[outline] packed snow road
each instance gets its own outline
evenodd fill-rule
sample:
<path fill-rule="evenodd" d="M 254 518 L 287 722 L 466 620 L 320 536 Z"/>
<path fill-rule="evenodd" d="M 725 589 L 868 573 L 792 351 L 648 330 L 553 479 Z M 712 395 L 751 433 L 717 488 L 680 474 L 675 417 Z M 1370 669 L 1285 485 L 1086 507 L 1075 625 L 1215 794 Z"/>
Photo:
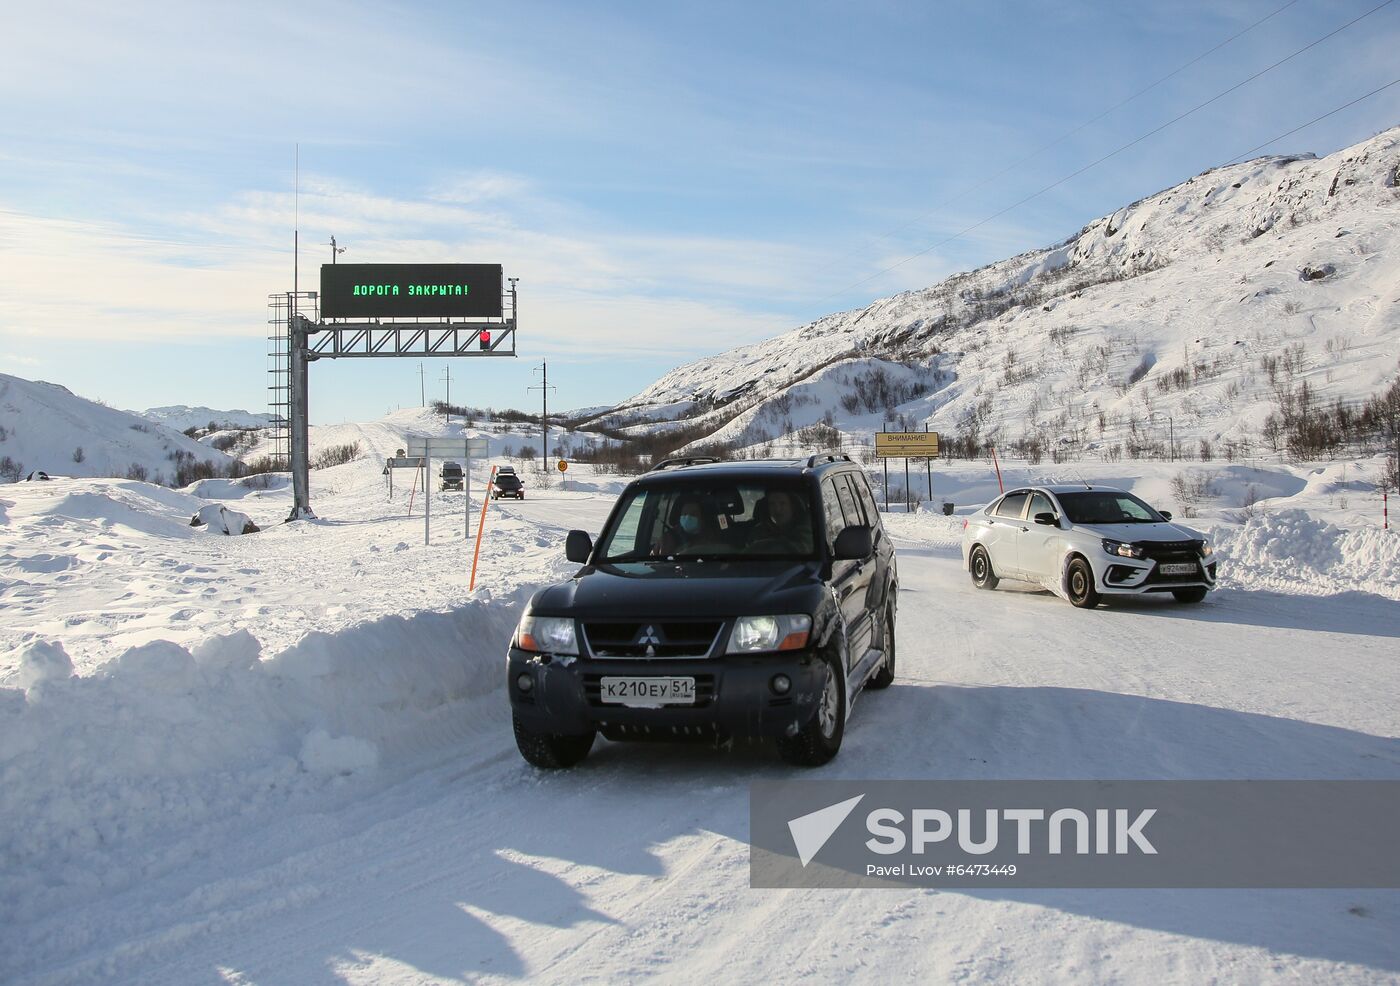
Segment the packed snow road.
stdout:
<path fill-rule="evenodd" d="M 748 784 L 793 774 L 767 749 L 605 743 L 577 770 L 544 774 L 526 766 L 515 752 L 502 693 L 456 706 L 431 754 L 393 759 L 247 828 L 209 826 L 169 847 L 180 860 L 161 875 L 4 931 L 0 978 L 7 982 L 425 983 L 527 978 L 542 981 L 793 981 L 810 976 L 867 981 L 1371 981 L 1400 978 L 1400 893 L 1371 891 L 760 891 L 747 888 Z M 890 689 L 857 700 L 840 757 L 811 778 L 1400 778 L 1396 603 L 1362 594 L 1315 598 L 1224 588 L 1199 608 L 1152 600 L 1085 613 L 1044 592 L 973 590 L 960 566 L 951 530 L 896 516 L 890 524 L 900 539 L 899 677 Z M 500 505 L 504 518 L 597 529 L 611 499 L 541 493 L 521 504 Z"/>

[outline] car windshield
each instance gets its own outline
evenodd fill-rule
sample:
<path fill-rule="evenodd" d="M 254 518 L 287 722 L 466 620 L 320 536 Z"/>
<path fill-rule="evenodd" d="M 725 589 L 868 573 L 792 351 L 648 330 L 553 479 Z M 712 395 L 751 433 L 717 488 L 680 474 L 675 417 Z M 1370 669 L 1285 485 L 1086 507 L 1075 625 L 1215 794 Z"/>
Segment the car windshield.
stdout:
<path fill-rule="evenodd" d="M 816 557 L 817 537 L 806 491 L 797 481 L 698 479 L 691 481 L 637 487 L 625 494 L 614 523 L 601 542 L 599 558 L 606 563 L 670 559 L 810 559 Z"/>
<path fill-rule="evenodd" d="M 1085 491 L 1079 492 L 1058 493 L 1057 497 L 1070 521 L 1077 525 L 1160 523 L 1166 520 L 1145 502 L 1129 493 L 1117 491 Z"/>

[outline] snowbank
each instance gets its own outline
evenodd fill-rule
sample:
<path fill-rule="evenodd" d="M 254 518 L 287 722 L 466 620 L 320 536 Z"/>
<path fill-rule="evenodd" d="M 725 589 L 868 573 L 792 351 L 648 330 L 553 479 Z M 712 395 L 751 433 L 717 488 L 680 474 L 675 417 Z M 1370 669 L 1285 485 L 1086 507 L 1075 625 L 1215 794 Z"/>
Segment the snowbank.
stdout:
<path fill-rule="evenodd" d="M 1217 530 L 1223 580 L 1251 588 L 1271 588 L 1317 595 L 1359 590 L 1400 600 L 1400 536 L 1394 531 L 1372 528 L 1343 530 L 1298 509 L 1286 509 L 1252 516 L 1241 528 Z"/>
<path fill-rule="evenodd" d="M 61 644 L 37 641 L 24 646 L 15 688 L 0 688 L 0 903 L 0 922 L 92 889 L 122 885 L 179 862 L 155 851 L 160 833 L 248 818 L 295 795 L 383 763 L 462 741 L 475 699 L 492 693 L 502 682 L 502 656 L 526 595 L 474 601 L 449 612 L 390 617 L 332 632 L 309 633 L 289 649 L 263 660 L 259 643 L 248 631 L 210 638 L 191 650 L 163 639 L 131 648 L 90 675 L 76 678 Z"/>

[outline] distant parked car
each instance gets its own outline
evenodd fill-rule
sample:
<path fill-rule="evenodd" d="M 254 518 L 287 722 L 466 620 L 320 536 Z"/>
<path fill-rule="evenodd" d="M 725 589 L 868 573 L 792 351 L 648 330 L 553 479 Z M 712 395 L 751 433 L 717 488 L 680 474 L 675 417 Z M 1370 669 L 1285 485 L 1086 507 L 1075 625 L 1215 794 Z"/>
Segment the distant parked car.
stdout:
<path fill-rule="evenodd" d="M 513 471 L 508 473 L 498 473 L 493 484 L 492 497 L 496 499 L 504 498 L 515 498 L 521 500 L 525 499 L 525 489 L 523 483 Z"/>
<path fill-rule="evenodd" d="M 37 470 L 29 473 L 26 478 L 26 481 L 48 481 L 52 478 L 47 473 L 41 470 Z"/>
<path fill-rule="evenodd" d="M 1061 589 L 1075 607 L 1094 608 L 1104 595 L 1135 595 L 1170 592 L 1179 603 L 1199 603 L 1216 584 L 1217 560 L 1205 535 L 1173 522 L 1171 513 L 1157 510 L 1129 492 L 1109 487 L 1082 484 L 1012 489 L 964 521 L 962 551 L 964 566 L 977 588 L 994 589 L 1001 579 L 1023 580 Z"/>
<path fill-rule="evenodd" d="M 465 474 L 461 465 L 456 462 L 449 461 L 442 465 L 440 474 L 441 482 L 441 490 L 446 491 L 460 491 L 464 489 Z"/>

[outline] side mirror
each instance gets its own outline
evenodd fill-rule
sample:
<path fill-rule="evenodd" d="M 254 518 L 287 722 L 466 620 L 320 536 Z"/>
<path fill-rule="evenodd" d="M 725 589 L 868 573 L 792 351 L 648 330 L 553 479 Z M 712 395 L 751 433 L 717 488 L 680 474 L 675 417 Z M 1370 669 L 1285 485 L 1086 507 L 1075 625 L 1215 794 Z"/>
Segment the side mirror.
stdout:
<path fill-rule="evenodd" d="M 1167 521 L 1172 521 L 1173 514 L 1169 511 L 1163 510 L 1159 512 L 1163 518 Z"/>
<path fill-rule="evenodd" d="M 833 555 L 836 560 L 860 560 L 869 557 L 873 550 L 873 534 L 870 526 L 854 525 L 844 529 L 838 536 L 834 544 Z"/>
<path fill-rule="evenodd" d="M 1053 526 L 1057 526 L 1057 521 L 1054 513 L 1045 512 L 1041 512 L 1034 515 L 1033 521 L 1038 525 Z"/>
<path fill-rule="evenodd" d="M 592 552 L 593 546 L 590 536 L 587 532 L 580 530 L 570 530 L 566 539 L 566 557 L 568 561 L 580 564 L 586 564 Z"/>

